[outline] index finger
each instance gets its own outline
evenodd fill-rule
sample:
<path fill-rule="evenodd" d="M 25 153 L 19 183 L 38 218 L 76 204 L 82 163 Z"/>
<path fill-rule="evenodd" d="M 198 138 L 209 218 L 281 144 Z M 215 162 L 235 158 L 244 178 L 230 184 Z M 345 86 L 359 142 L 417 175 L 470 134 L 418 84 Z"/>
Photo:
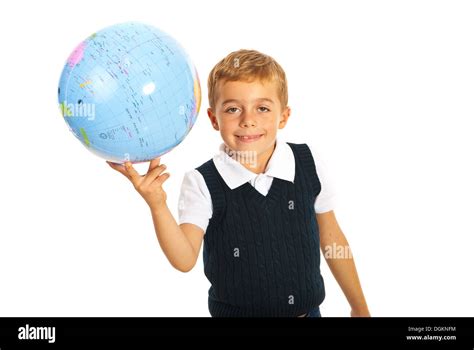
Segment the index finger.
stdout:
<path fill-rule="evenodd" d="M 141 175 L 136 171 L 131 162 L 127 161 L 124 165 L 127 173 L 129 175 L 132 182 L 133 183 L 137 182 L 141 177 Z"/>
<path fill-rule="evenodd" d="M 150 161 L 149 168 L 148 167 L 148 172 L 149 172 L 155 168 L 160 165 L 160 161 L 161 157 L 158 157 Z"/>
<path fill-rule="evenodd" d="M 114 163 L 110 161 L 106 161 L 107 164 L 112 168 L 118 172 L 119 172 L 128 178 L 129 178 L 129 176 L 123 164 L 115 163 Z"/>

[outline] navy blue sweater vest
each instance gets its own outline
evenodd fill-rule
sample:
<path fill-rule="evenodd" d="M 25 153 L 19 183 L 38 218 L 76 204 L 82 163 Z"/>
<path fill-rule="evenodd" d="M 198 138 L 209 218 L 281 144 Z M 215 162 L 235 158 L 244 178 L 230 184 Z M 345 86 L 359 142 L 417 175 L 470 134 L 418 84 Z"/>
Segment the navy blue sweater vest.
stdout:
<path fill-rule="evenodd" d="M 218 172 L 211 159 L 197 168 L 203 176 L 211 195 L 213 211 L 204 239 L 203 257 L 205 274 L 211 284 L 208 301 L 210 314 L 214 317 L 257 317 L 276 316 L 289 317 L 301 315 L 320 305 L 325 296 L 324 283 L 320 271 L 320 254 L 319 231 L 314 208 L 314 202 L 321 189 L 313 158 L 307 144 L 289 144 L 295 157 L 295 176 L 294 183 L 274 178 L 267 196 L 261 195 L 249 182 L 231 191 Z"/>

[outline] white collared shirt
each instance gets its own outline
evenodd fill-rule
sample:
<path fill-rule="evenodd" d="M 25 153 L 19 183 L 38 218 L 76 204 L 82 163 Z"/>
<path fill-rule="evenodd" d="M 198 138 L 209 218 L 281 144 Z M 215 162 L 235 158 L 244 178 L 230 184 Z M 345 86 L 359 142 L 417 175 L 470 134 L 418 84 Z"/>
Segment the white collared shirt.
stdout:
<path fill-rule="evenodd" d="M 294 182 L 295 172 L 295 158 L 292 150 L 287 143 L 277 139 L 275 149 L 268 163 L 264 173 L 257 174 L 249 170 L 227 153 L 225 144 L 221 144 L 219 151 L 212 159 L 220 175 L 230 189 L 234 189 L 248 182 L 263 195 L 266 196 L 275 177 L 287 181 Z M 185 173 L 181 188 L 178 209 L 179 223 L 193 223 L 206 231 L 208 224 L 213 212 L 211 196 L 201 172 L 194 169 Z M 314 158 L 317 172 L 321 185 L 321 192 L 316 198 L 314 207 L 316 213 L 324 213 L 334 209 L 335 195 L 323 164 L 308 145 Z"/>

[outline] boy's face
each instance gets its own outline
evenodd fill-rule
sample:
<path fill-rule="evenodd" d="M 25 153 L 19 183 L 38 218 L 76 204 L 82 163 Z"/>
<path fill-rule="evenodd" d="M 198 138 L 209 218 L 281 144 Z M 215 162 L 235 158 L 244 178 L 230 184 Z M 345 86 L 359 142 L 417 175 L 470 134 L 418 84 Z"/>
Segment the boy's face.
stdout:
<path fill-rule="evenodd" d="M 252 169 L 252 171 L 263 172 L 268 161 L 273 152 L 276 138 L 277 130 L 284 128 L 290 114 L 289 107 L 281 105 L 275 82 L 262 82 L 258 80 L 252 82 L 238 81 L 219 82 L 217 86 L 217 97 L 214 109 L 208 108 L 208 115 L 215 130 L 219 131 L 225 144 L 233 151 L 250 151 L 256 153 L 259 169 Z"/>

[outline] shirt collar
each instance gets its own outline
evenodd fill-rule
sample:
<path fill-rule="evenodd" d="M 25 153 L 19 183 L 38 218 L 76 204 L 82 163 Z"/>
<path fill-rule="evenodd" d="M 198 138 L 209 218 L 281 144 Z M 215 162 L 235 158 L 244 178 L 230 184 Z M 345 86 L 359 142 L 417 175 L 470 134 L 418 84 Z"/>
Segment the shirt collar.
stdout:
<path fill-rule="evenodd" d="M 222 143 L 219 148 L 219 152 L 213 157 L 213 161 L 219 173 L 229 188 L 234 189 L 262 174 L 257 174 L 247 169 L 238 161 L 237 156 L 232 154 L 232 153 L 224 143 Z M 293 153 L 290 147 L 287 143 L 277 139 L 276 142 L 276 146 L 272 155 L 263 174 L 267 176 L 274 177 L 291 182 L 294 182 L 295 172 L 295 161 Z M 245 160 L 251 162 L 252 160 L 250 156 Z M 241 156 L 247 156 L 245 154 Z"/>

